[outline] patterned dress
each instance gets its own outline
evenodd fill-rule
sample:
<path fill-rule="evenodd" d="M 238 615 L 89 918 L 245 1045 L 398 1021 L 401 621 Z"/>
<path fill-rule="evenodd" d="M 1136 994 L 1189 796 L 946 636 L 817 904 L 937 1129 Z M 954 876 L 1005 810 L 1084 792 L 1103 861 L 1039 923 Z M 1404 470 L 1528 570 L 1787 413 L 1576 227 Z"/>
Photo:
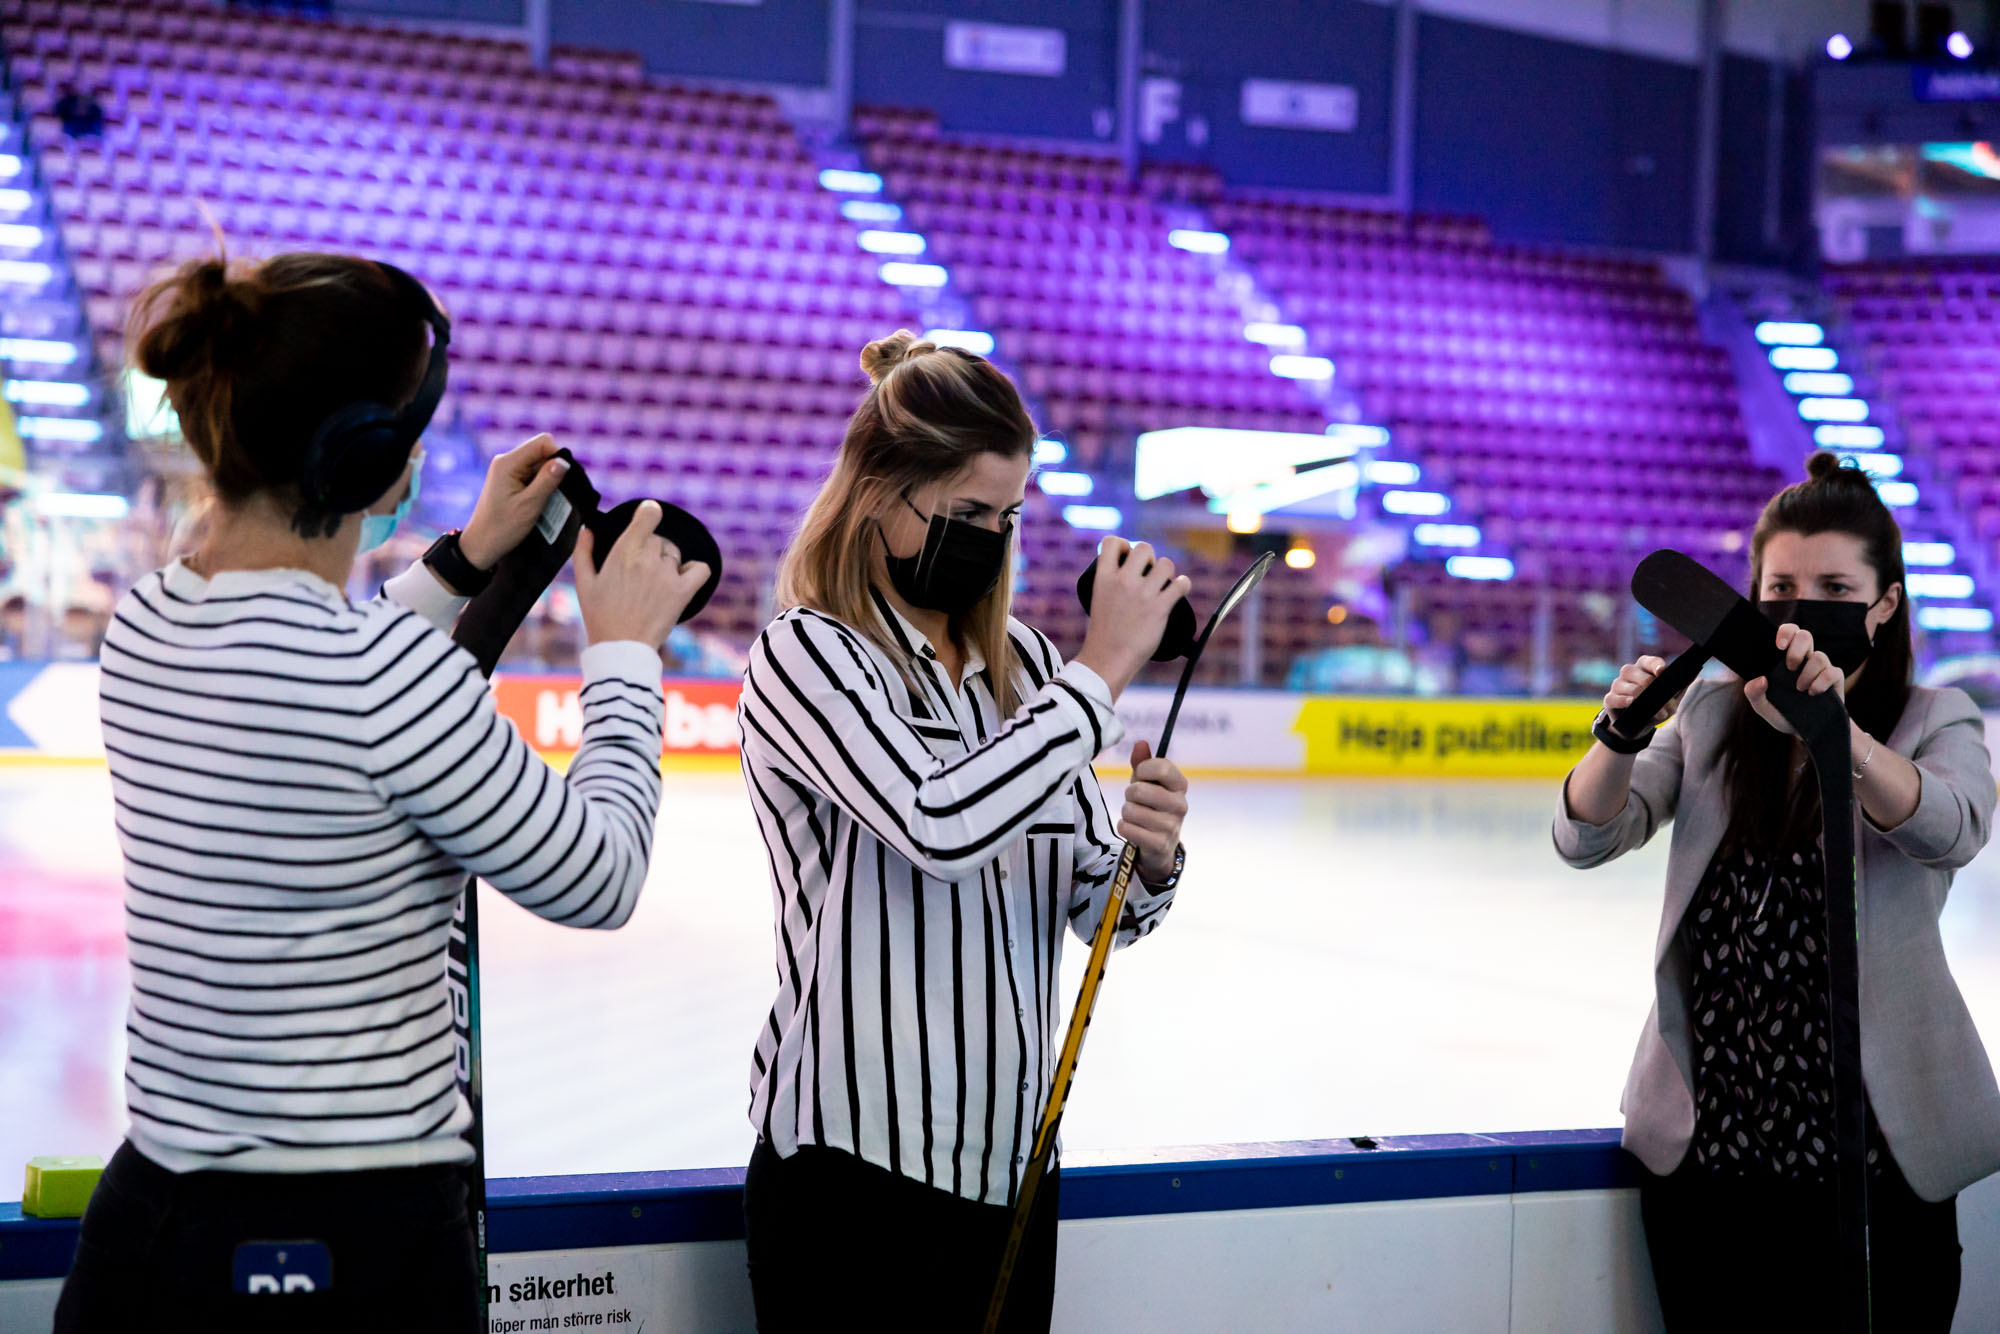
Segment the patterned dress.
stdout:
<path fill-rule="evenodd" d="M 1709 869 L 1681 926 L 1691 969 L 1690 1002 L 1694 1055 L 1696 1124 L 1691 1148 L 1697 1164 L 1728 1175 L 1809 1182 L 1826 1182 L 1835 1159 L 1829 988 L 1825 952 L 1825 888 L 1820 848 L 1813 844 L 1770 853 L 1742 850 L 1719 856 Z M 1868 1162 L 1880 1174 L 1884 1148 L 1871 1111 L 1868 1120 Z"/>

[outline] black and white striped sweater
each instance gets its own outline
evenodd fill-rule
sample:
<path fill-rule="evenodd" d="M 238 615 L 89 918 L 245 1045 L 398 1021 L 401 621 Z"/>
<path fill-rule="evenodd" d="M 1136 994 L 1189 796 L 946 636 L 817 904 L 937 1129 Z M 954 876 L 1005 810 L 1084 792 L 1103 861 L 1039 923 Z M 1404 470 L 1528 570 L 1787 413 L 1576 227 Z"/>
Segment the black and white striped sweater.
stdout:
<path fill-rule="evenodd" d="M 445 634 L 460 606 L 420 564 L 390 582 L 381 599 L 358 605 L 318 577 L 298 570 L 226 571 L 207 581 L 178 562 L 141 580 L 120 602 L 102 648 L 100 708 L 124 862 L 132 993 L 126 1085 L 134 1145 L 170 1170 L 346 1171 L 467 1159 L 468 1108 L 456 1087 L 444 951 L 454 902 L 468 870 L 549 921 L 585 928 L 615 928 L 629 917 L 645 875 L 660 796 L 661 662 L 651 647 L 622 641 L 584 651 L 583 743 L 566 777 L 551 770 L 499 714 L 474 660 Z"/>

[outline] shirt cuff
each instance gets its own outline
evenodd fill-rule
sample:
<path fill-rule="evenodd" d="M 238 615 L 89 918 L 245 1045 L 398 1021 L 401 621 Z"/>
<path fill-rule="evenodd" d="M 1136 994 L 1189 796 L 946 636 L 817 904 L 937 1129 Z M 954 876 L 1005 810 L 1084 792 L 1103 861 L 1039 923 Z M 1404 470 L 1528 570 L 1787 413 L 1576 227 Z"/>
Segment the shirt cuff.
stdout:
<path fill-rule="evenodd" d="M 1123 740 L 1126 732 L 1116 713 L 1110 688 L 1100 675 L 1083 664 L 1073 661 L 1065 664 L 1052 680 L 1049 695 L 1070 715 L 1093 745 L 1090 755 L 1094 757 Z"/>
<path fill-rule="evenodd" d="M 663 662 L 657 649 L 638 641 L 606 641 L 588 645 L 580 654 L 580 666 L 585 682 L 614 679 L 660 691 L 663 673 Z"/>
<path fill-rule="evenodd" d="M 454 594 L 445 587 L 428 565 L 419 559 L 404 571 L 385 582 L 382 589 L 383 594 L 393 602 L 417 614 L 436 628 L 449 634 L 469 598 Z"/>
<path fill-rule="evenodd" d="M 1622 823 L 1628 811 L 1622 810 L 1604 823 L 1595 825 L 1583 821 L 1575 816 L 1568 801 L 1566 777 L 1559 794 L 1559 806 L 1552 830 L 1554 844 L 1559 856 L 1566 862 L 1576 864 L 1601 860 L 1617 843 L 1622 833 Z M 1637 798 L 1628 792 L 1627 806 Z"/>
<path fill-rule="evenodd" d="M 1925 771 L 1921 765 L 1915 765 L 1920 779 L 1919 799 L 1912 813 L 1898 825 L 1884 830 L 1868 818 L 1868 825 L 1900 851 L 1916 860 L 1934 861 L 1945 856 L 1959 840 L 1964 820 L 1964 813 L 1949 786 L 1935 775 Z"/>

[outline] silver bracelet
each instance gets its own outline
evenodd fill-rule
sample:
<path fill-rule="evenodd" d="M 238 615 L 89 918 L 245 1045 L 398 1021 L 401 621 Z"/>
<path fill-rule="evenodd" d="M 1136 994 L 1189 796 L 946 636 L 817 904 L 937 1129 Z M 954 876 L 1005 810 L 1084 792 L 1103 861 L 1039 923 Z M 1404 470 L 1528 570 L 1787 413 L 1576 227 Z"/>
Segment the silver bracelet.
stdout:
<path fill-rule="evenodd" d="M 1876 750 L 1876 743 L 1874 739 L 1870 738 L 1871 743 L 1867 753 L 1856 768 L 1852 772 L 1851 778 L 1858 783 L 1863 777 L 1864 773 Z"/>

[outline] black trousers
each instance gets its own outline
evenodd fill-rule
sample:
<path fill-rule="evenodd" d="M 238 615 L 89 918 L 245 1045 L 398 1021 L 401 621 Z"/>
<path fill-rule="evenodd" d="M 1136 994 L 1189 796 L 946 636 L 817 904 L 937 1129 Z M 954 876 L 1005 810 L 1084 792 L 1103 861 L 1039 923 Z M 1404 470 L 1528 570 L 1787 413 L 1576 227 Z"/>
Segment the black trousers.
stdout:
<path fill-rule="evenodd" d="M 261 1174 L 214 1171 L 174 1174 L 145 1157 L 128 1142 L 114 1154 L 84 1213 L 75 1263 L 60 1295 L 55 1334 L 128 1334 L 132 1331 L 281 1331 L 285 1334 L 343 1331 L 475 1334 L 480 1325 L 476 1259 L 462 1168 L 446 1165 L 390 1170 L 303 1174 Z M 331 1290 L 283 1295 L 240 1295 L 233 1292 L 235 1249 L 240 1242 L 319 1240 L 332 1255 Z"/>
<path fill-rule="evenodd" d="M 1669 1334 L 1719 1334 L 1838 1329 L 1832 1235 L 1834 1204 L 1831 1186 L 1756 1181 L 1720 1174 L 1694 1163 L 1692 1155 L 1669 1177 L 1642 1175 L 1642 1215 L 1653 1270 Z M 1892 1162 L 1868 1183 L 1873 1329 L 1901 1334 L 1948 1334 L 1960 1293 L 1960 1253 L 1955 1196 L 1934 1204 L 1919 1198 Z"/>
<path fill-rule="evenodd" d="M 947 1334 L 980 1332 L 1011 1223 L 1011 1208 L 975 1203 L 876 1166 L 844 1151 L 807 1145 L 783 1160 L 761 1139 L 749 1163 L 745 1197 L 749 1270 L 760 1334 L 856 1329 L 878 1334 L 902 1331 Z M 1050 1325 L 1054 1289 L 1059 1171 L 1052 1170 L 1038 1191 L 1035 1215 L 1018 1260 L 1002 1329 L 1011 1334 L 1045 1334 Z"/>

